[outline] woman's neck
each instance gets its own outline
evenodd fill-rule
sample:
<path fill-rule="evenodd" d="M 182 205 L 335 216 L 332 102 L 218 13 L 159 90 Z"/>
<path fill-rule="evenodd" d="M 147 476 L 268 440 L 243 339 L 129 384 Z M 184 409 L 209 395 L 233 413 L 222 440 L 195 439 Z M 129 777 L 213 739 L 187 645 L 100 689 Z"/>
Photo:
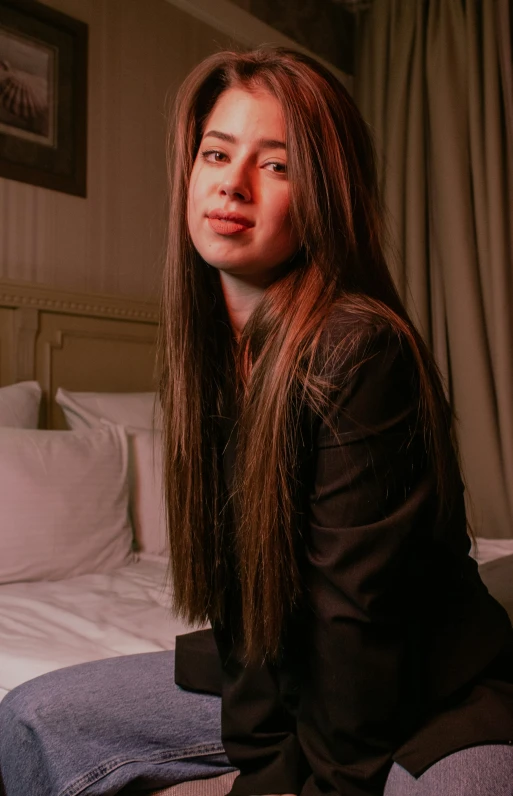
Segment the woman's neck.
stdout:
<path fill-rule="evenodd" d="M 234 275 L 221 272 L 220 275 L 222 289 L 226 305 L 227 311 L 236 339 L 239 339 L 243 328 L 264 293 L 265 288 L 261 285 L 253 284 Z"/>

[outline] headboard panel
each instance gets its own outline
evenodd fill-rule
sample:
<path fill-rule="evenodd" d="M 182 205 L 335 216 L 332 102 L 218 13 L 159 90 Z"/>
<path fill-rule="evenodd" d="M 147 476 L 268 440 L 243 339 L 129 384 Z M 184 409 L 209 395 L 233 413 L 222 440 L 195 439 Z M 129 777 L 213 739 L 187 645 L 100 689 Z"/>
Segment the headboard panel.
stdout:
<path fill-rule="evenodd" d="M 65 428 L 64 419 L 61 410 L 53 401 L 58 386 L 71 390 L 120 392 L 130 391 L 149 391 L 155 389 L 155 350 L 158 314 L 156 304 L 124 298 L 61 292 L 39 286 L 0 281 L 0 386 L 24 380 L 36 379 L 41 385 L 43 393 L 41 426 L 51 428 Z"/>

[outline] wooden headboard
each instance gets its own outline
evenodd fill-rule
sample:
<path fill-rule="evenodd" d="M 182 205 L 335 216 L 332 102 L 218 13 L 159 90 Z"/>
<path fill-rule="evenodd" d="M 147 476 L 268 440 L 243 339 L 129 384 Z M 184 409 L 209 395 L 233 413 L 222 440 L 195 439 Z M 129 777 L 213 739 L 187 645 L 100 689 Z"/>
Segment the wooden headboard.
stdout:
<path fill-rule="evenodd" d="M 101 295 L 69 293 L 31 284 L 0 280 L 0 386 L 26 380 L 37 380 L 42 387 L 43 395 L 40 426 L 48 428 L 65 428 L 64 416 L 53 398 L 58 387 L 78 391 L 101 391 L 118 392 L 149 391 L 155 389 L 155 363 L 158 309 L 155 303 Z"/>

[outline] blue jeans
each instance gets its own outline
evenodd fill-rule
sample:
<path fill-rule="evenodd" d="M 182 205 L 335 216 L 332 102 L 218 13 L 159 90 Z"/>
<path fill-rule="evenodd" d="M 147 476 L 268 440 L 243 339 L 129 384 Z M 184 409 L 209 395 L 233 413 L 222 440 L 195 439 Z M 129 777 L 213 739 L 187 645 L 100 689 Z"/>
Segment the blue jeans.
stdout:
<path fill-rule="evenodd" d="M 214 776 L 234 770 L 225 756 L 220 737 L 220 698 L 183 691 L 174 684 L 174 651 L 123 656 L 69 667 L 33 679 L 12 690 L 0 704 L 0 768 L 7 796 L 69 796 L 118 793 L 124 786 L 136 780 L 141 789 L 160 788 L 187 780 Z"/>
<path fill-rule="evenodd" d="M 174 685 L 174 652 L 163 652 L 125 656 L 74 666 L 44 675 L 15 688 L 0 702 L 0 767 L 7 796 L 105 796 L 118 793 L 131 782 L 142 790 L 167 787 L 184 781 L 216 776 L 234 770 L 225 756 L 220 737 L 220 698 L 186 692 Z M 417 780 L 396 764 L 392 767 L 383 796 L 513 796 L 513 747 L 487 744 L 444 757 Z"/>

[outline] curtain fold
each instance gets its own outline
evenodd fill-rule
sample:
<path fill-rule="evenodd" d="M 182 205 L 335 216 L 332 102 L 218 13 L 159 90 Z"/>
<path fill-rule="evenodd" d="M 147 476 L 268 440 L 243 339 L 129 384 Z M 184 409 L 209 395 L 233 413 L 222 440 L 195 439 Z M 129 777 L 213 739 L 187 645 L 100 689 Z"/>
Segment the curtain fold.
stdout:
<path fill-rule="evenodd" d="M 513 373 L 511 193 L 513 116 L 511 48 L 508 1 L 486 2 L 479 0 L 375 0 L 372 8 L 359 17 L 354 90 L 356 100 L 372 130 L 376 144 L 381 189 L 389 215 L 391 268 L 405 304 L 434 352 L 455 411 L 462 463 L 469 496 L 469 513 L 476 534 L 493 538 L 513 537 Z"/>

